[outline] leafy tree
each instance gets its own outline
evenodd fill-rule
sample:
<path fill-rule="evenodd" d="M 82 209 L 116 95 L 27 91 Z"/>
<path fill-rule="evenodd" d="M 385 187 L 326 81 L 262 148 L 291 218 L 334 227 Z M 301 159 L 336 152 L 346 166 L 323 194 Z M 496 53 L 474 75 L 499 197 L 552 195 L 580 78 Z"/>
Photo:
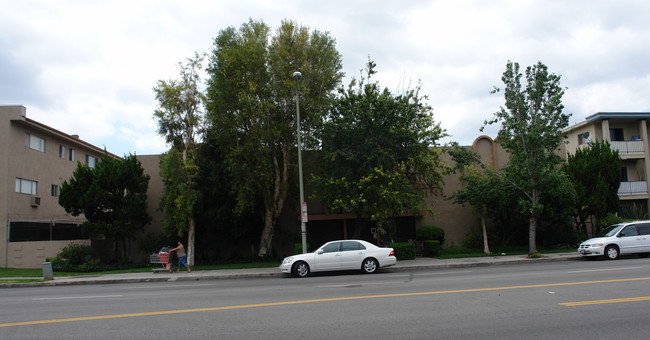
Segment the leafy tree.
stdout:
<path fill-rule="evenodd" d="M 166 213 L 162 219 L 163 229 L 167 235 L 179 237 L 189 234 L 189 228 L 194 226 L 193 219 L 194 221 L 193 212 L 199 198 L 199 191 L 194 188 L 194 179 L 198 170 L 192 159 L 183 160 L 183 155 L 175 148 L 171 148 L 168 152 L 161 155 L 160 160 L 160 173 L 165 187 L 161 200 L 160 208 Z"/>
<path fill-rule="evenodd" d="M 259 257 L 271 253 L 275 223 L 283 209 L 289 187 L 289 174 L 295 163 L 296 134 L 294 96 L 296 84 L 292 77 L 293 71 L 300 71 L 303 77 L 299 84 L 302 135 L 306 144 L 313 144 L 312 131 L 319 126 L 330 103 L 330 97 L 343 75 L 341 71 L 341 57 L 335 47 L 335 40 L 326 33 L 311 31 L 290 21 L 283 21 L 274 35 L 270 36 L 270 29 L 264 22 L 251 20 L 237 29 L 230 27 L 221 31 L 215 40 L 208 70 L 208 114 L 210 134 L 214 137 L 214 147 L 224 153 L 221 165 L 227 172 L 225 179 L 236 202 L 234 211 L 241 215 L 256 208 L 258 201 L 263 206 L 264 220 L 258 251 Z"/>
<path fill-rule="evenodd" d="M 572 223 L 572 219 L 575 215 L 577 198 L 573 183 L 560 167 L 554 167 L 544 179 L 540 182 L 539 201 L 544 207 L 542 213 L 539 217 L 538 231 L 540 244 L 547 246 L 566 245 L 574 246 L 574 243 L 580 241 L 581 236 L 576 234 Z"/>
<path fill-rule="evenodd" d="M 190 266 L 194 264 L 195 242 L 195 230 L 194 211 L 198 198 L 198 192 L 195 187 L 195 180 L 196 169 L 195 164 L 197 139 L 203 122 L 202 109 L 205 97 L 199 88 L 203 57 L 196 53 L 194 57 L 186 59 L 186 63 L 179 63 L 180 71 L 180 79 L 170 80 L 159 80 L 153 89 L 159 104 L 158 108 L 153 112 L 158 124 L 158 133 L 166 138 L 167 143 L 172 144 L 172 150 L 161 158 L 161 172 L 165 185 L 165 191 L 162 198 L 162 206 L 165 212 L 163 220 L 163 225 L 170 234 L 188 235 L 187 250 L 188 262 Z M 177 162 L 177 151 L 182 154 L 182 162 Z"/>
<path fill-rule="evenodd" d="M 152 218 L 147 214 L 146 193 L 150 176 L 145 174 L 140 162 L 135 155 L 130 155 L 122 159 L 110 158 L 106 152 L 94 169 L 86 165 L 79 163 L 71 178 L 63 182 L 59 199 L 59 203 L 66 211 L 74 216 L 84 215 L 87 221 L 82 224 L 82 231 L 91 237 L 103 236 L 115 241 L 115 253 L 123 262 L 128 258 L 126 252 L 127 247 L 126 242 L 134 236 L 135 232 L 142 229 Z M 117 250 L 121 244 L 121 251 Z"/>
<path fill-rule="evenodd" d="M 522 212 L 529 216 L 528 235 L 529 251 L 531 255 L 537 252 L 536 235 L 538 220 L 545 207 L 540 201 L 542 182 L 553 174 L 561 159 L 555 152 L 565 140 L 564 128 L 568 126 L 570 114 L 564 114 L 562 100 L 565 91 L 560 85 L 560 76 L 548 72 L 547 66 L 539 62 L 535 65 L 527 67 L 525 73 L 525 87 L 523 87 L 518 63 L 508 62 L 501 79 L 505 85 L 504 90 L 505 106 L 495 113 L 493 119 L 485 121 L 481 131 L 487 125 L 501 123 L 497 141 L 510 153 L 511 157 L 506 170 L 509 181 L 526 197 L 518 202 Z M 492 93 L 502 91 L 498 87 Z"/>
<path fill-rule="evenodd" d="M 371 83 L 370 78 L 375 72 L 375 63 L 369 60 L 366 70 L 367 78 L 351 82 L 347 90 L 339 89 L 339 96 L 329 114 L 321 132 L 322 148 L 319 158 L 319 174 L 312 179 L 320 190 L 315 195 L 332 210 L 348 211 L 360 218 L 367 216 L 381 228 L 388 218 L 410 211 L 416 213 L 425 210 L 424 194 L 441 188 L 443 166 L 439 158 L 438 140 L 446 135 L 443 129 L 433 121 L 432 108 L 425 103 L 426 97 L 420 96 L 419 87 L 396 96 L 387 89 L 381 90 L 378 83 Z M 354 235 L 359 238 L 360 231 L 358 222 Z"/>
<path fill-rule="evenodd" d="M 567 161 L 563 166 L 564 172 L 568 175 L 574 186 L 578 199 L 574 221 L 581 232 L 587 233 L 586 220 L 593 216 L 596 221 L 600 221 L 609 213 L 615 213 L 618 209 L 619 204 L 618 189 L 620 182 L 621 159 L 617 151 L 611 149 L 608 141 L 591 143 L 588 147 L 578 148 L 574 154 L 569 154 Z M 591 230 L 592 234 L 596 234 L 600 230 Z M 591 227 L 601 225 L 596 223 Z"/>

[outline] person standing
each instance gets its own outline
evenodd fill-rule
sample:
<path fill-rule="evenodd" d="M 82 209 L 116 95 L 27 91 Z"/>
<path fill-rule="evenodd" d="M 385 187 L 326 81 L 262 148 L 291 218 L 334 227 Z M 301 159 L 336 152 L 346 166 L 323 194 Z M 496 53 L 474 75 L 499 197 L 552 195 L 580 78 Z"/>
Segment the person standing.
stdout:
<path fill-rule="evenodd" d="M 179 242 L 178 240 L 178 245 L 177 247 L 170 250 L 170 253 L 174 251 L 176 251 L 176 252 L 178 259 L 178 268 L 176 272 L 179 272 L 181 268 L 181 264 L 182 265 L 186 267 L 188 272 L 192 272 L 188 264 L 187 263 L 187 258 L 185 250 L 183 245 L 180 240 Z"/>

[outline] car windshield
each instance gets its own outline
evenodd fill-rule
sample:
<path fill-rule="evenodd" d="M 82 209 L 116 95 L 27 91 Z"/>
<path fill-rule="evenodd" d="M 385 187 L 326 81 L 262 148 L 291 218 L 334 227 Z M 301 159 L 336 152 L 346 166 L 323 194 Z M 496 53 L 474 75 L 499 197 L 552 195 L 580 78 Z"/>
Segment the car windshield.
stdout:
<path fill-rule="evenodd" d="M 619 224 L 617 225 L 613 225 L 606 228 L 597 234 L 598 237 L 610 237 L 616 235 L 624 225 Z"/>

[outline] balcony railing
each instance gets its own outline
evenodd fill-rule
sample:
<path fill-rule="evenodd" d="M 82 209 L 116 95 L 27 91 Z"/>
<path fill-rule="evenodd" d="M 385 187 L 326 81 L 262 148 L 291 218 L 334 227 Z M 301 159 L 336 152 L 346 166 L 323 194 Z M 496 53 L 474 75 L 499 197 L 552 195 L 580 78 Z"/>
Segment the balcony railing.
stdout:
<path fill-rule="evenodd" d="M 618 150 L 619 154 L 638 153 L 644 153 L 644 144 L 642 140 L 633 140 L 631 141 L 612 141 L 611 146 L 612 150 Z"/>
<path fill-rule="evenodd" d="M 644 194 L 648 193 L 647 185 L 647 181 L 634 181 L 632 182 L 621 182 L 618 191 L 618 195 L 625 195 Z"/>

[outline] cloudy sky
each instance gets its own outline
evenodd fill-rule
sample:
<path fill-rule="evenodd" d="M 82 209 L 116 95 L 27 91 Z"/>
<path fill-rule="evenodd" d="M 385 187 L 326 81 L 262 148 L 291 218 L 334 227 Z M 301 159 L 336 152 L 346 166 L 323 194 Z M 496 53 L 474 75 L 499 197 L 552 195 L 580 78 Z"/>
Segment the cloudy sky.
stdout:
<path fill-rule="evenodd" d="M 164 152 L 168 147 L 156 133 L 156 123 L 151 116 L 157 104 L 152 89 L 158 79 L 177 78 L 178 62 L 198 52 L 210 52 L 215 38 L 222 29 L 231 26 L 238 27 L 250 18 L 262 20 L 275 29 L 284 18 L 316 30 L 328 31 L 336 40 L 347 78 L 357 76 L 369 56 L 377 63 L 377 78 L 382 86 L 398 92 L 421 81 L 423 93 L 427 95 L 436 120 L 452 135 L 450 139 L 468 146 L 480 133 L 479 128 L 503 103 L 503 96 L 489 93 L 494 86 L 501 86 L 500 78 L 509 59 L 525 67 L 541 61 L 553 72 L 562 76 L 562 86 L 567 87 L 564 102 L 573 124 L 596 112 L 617 111 L 650 111 L 650 1 L 565 1 L 543 0 L 483 1 L 378 1 L 308 1 L 188 0 L 64 1 L 0 0 L 0 105 L 22 105 L 26 107 L 28 117 L 70 134 L 79 134 L 81 138 L 118 155 L 133 153 L 142 155 Z M 496 127 L 484 132 L 494 138 Z"/>

